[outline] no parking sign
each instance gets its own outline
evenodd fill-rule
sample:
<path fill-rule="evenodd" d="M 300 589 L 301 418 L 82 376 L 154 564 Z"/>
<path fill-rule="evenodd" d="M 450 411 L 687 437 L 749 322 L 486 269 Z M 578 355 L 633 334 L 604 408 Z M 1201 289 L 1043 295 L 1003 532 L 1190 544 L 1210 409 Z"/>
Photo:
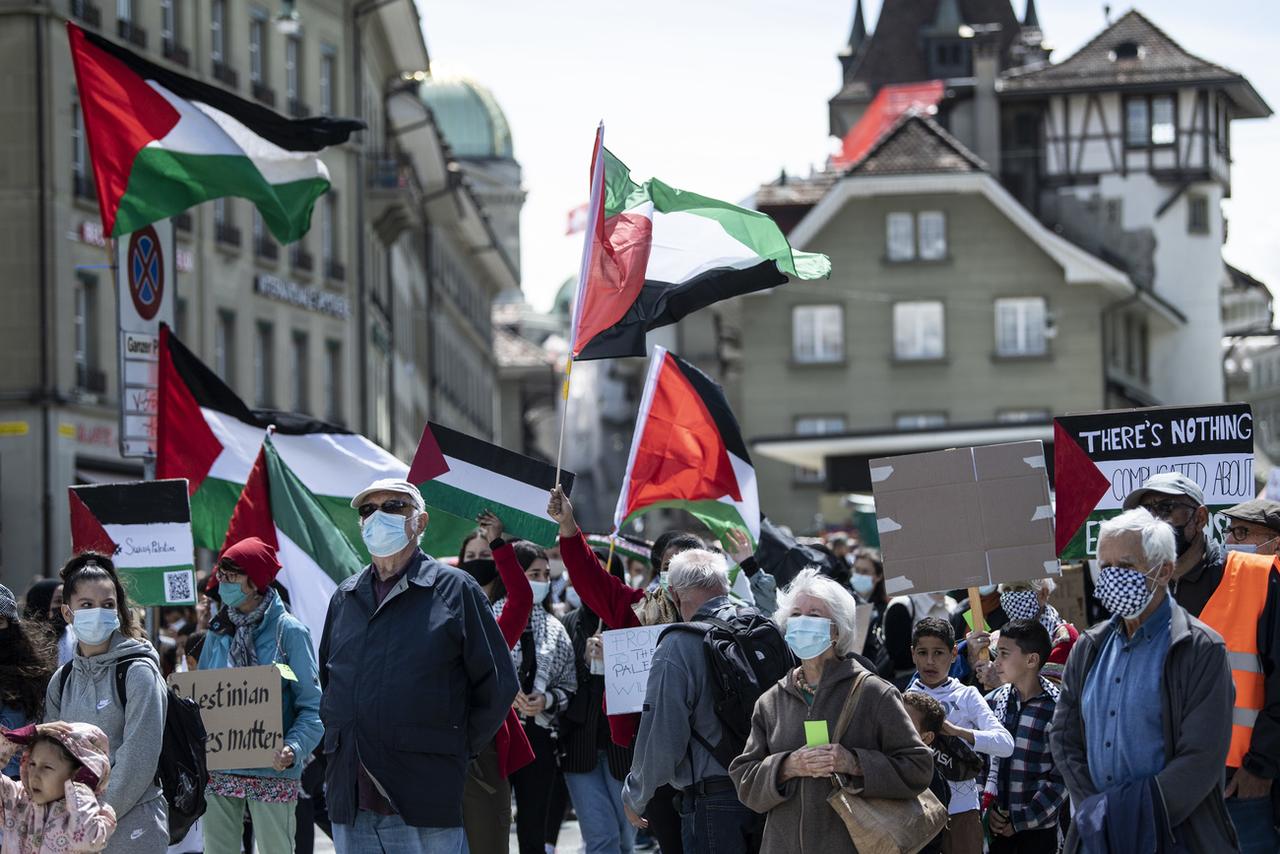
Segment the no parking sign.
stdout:
<path fill-rule="evenodd" d="M 174 315 L 174 243 L 172 223 L 162 220 L 120 238 L 117 243 L 118 316 L 119 320 L 121 417 L 120 450 L 123 457 L 154 457 L 155 449 L 158 384 L 159 328 L 161 321 L 172 326 Z"/>

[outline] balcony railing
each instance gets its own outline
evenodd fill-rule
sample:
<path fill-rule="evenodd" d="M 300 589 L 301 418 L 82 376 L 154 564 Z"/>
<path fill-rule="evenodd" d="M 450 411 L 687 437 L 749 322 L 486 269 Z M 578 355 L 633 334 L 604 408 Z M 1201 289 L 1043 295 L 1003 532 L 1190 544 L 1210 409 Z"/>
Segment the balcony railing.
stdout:
<path fill-rule="evenodd" d="M 71 15 L 88 25 L 95 28 L 100 28 L 101 24 L 101 11 L 99 7 L 88 0 L 72 0 L 71 5 Z"/>
<path fill-rule="evenodd" d="M 120 19 L 117 23 L 117 33 L 120 38 L 140 48 L 145 49 L 147 42 L 147 34 L 145 30 L 131 21 Z"/>
<path fill-rule="evenodd" d="M 290 261 L 292 266 L 295 271 L 302 272 L 309 274 L 314 270 L 314 259 L 312 254 L 299 246 L 295 245 L 290 251 Z"/>
<path fill-rule="evenodd" d="M 294 118 L 304 118 L 311 115 L 310 107 L 299 99 L 295 98 L 290 98 L 288 104 L 288 111 L 290 116 Z"/>
<path fill-rule="evenodd" d="M 190 211 L 185 211 L 175 215 L 171 218 L 174 226 L 177 230 L 188 233 L 192 232 L 193 224 L 193 219 Z"/>
<path fill-rule="evenodd" d="M 163 56 L 167 59 L 183 67 L 189 67 L 190 61 L 190 54 L 187 48 L 177 44 L 170 38 L 163 39 L 162 48 Z"/>
<path fill-rule="evenodd" d="M 345 266 L 340 262 L 331 259 L 325 262 L 324 266 L 325 270 L 325 278 L 342 282 L 345 278 Z"/>
<path fill-rule="evenodd" d="M 236 71 L 225 63 L 215 60 L 212 66 L 212 73 L 215 79 L 232 88 L 238 88 L 238 75 Z"/>
<path fill-rule="evenodd" d="M 76 364 L 76 388 L 91 393 L 102 394 L 106 392 L 106 375 L 103 370 L 90 367 L 83 364 Z"/>
<path fill-rule="evenodd" d="M 241 244 L 241 233 L 239 229 L 232 225 L 224 223 L 215 224 L 215 239 L 218 243 L 226 246 L 239 247 Z"/>
<path fill-rule="evenodd" d="M 278 245 L 272 238 L 265 236 L 261 236 L 254 239 L 254 252 L 256 257 L 266 260 L 273 261 L 277 260 L 279 255 L 279 249 Z"/>
<path fill-rule="evenodd" d="M 73 191 L 76 198 L 91 200 L 96 199 L 96 187 L 91 177 L 83 174 L 73 174 Z"/>
<path fill-rule="evenodd" d="M 274 108 L 276 101 L 275 91 L 260 81 L 254 81 L 251 86 L 251 91 L 252 97 L 265 105 L 269 107 Z"/>

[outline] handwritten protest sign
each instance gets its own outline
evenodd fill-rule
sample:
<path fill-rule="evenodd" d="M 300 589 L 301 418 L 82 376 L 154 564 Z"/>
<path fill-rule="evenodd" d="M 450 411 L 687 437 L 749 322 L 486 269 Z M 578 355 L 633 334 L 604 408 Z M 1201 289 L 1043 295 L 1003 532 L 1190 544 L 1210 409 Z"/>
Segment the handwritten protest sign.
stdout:
<path fill-rule="evenodd" d="M 1255 495 L 1253 468 L 1253 421 L 1250 407 L 1244 403 L 1188 407 L 1164 407 L 1109 411 L 1055 418 L 1056 546 L 1062 559 L 1081 559 L 1095 555 L 1097 530 L 1103 520 L 1119 514 L 1126 496 L 1153 474 L 1172 471 L 1187 476 L 1203 490 L 1206 505 L 1214 515 L 1210 533 L 1220 539 L 1226 519 L 1215 514 Z"/>
<path fill-rule="evenodd" d="M 182 696 L 191 698 L 199 705 L 202 719 L 208 735 L 206 750 L 208 767 L 212 770 L 247 769 L 271 767 L 276 751 L 283 746 L 281 676 L 275 665 L 206 670 L 170 675 L 169 682 Z"/>
<path fill-rule="evenodd" d="M 610 715 L 640 712 L 643 705 L 652 658 L 660 635 L 667 626 L 658 625 L 608 631 L 603 633 L 606 692 L 606 705 Z"/>
<path fill-rule="evenodd" d="M 132 602 L 137 605 L 152 606 L 195 604 L 194 552 L 187 479 L 166 480 L 78 486 L 68 488 L 73 549 L 78 552 L 91 549 L 111 556 Z"/>

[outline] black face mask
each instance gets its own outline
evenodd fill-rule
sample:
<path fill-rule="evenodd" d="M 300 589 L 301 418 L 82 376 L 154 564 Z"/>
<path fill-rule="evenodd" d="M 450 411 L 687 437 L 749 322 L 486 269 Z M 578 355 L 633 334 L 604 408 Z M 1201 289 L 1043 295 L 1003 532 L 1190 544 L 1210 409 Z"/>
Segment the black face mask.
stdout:
<path fill-rule="evenodd" d="M 495 561 L 491 559 L 477 559 L 461 563 L 459 568 L 471 575 L 483 587 L 492 582 L 498 575 Z"/>
<path fill-rule="evenodd" d="M 1181 557 L 1188 551 L 1193 544 L 1186 536 L 1186 532 L 1189 525 L 1191 525 L 1190 519 L 1187 523 L 1181 526 L 1172 526 L 1175 536 L 1175 547 L 1177 556 Z"/>
<path fill-rule="evenodd" d="M 61 635 L 65 630 L 68 624 L 63 615 L 61 610 L 59 609 L 50 620 L 49 623 L 57 635 Z"/>

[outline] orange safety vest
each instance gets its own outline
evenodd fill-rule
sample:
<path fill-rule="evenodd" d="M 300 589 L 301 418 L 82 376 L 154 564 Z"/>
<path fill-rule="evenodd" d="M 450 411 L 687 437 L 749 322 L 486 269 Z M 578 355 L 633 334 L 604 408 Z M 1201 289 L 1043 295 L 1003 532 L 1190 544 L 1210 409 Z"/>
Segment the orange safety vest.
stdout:
<path fill-rule="evenodd" d="M 1198 618 L 1224 637 L 1235 690 L 1231 741 L 1227 767 L 1240 768 L 1250 747 L 1254 724 L 1265 704 L 1265 679 L 1257 643 L 1258 627 L 1266 602 L 1270 572 L 1280 569 L 1280 557 L 1228 551 L 1222 579 Z"/>

